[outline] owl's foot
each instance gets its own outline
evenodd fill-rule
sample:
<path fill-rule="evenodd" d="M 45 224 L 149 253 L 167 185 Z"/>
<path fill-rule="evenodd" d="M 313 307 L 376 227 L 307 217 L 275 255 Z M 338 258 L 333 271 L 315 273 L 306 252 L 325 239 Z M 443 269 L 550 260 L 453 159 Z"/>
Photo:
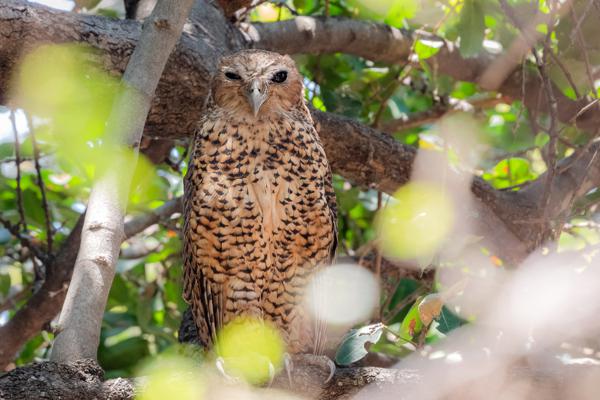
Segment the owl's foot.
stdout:
<path fill-rule="evenodd" d="M 225 380 L 226 382 L 231 383 L 239 383 L 241 379 L 232 376 L 227 373 L 225 369 L 225 362 L 223 358 L 222 357 L 218 357 L 215 362 L 215 366 L 217 370 Z"/>
<path fill-rule="evenodd" d="M 287 353 L 284 356 L 284 364 L 290 386 L 291 388 L 293 385 L 293 381 L 292 377 L 295 366 L 306 366 L 318 369 L 321 373 L 325 372 L 327 374 L 323 384 L 326 384 L 330 382 L 336 371 L 335 363 L 327 356 L 311 354 L 297 354 L 291 355 Z"/>

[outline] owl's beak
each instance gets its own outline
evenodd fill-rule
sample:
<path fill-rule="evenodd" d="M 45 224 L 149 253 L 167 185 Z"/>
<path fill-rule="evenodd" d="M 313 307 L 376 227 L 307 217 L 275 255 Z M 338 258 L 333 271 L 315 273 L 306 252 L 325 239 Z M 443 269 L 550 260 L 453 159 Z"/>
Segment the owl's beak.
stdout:
<path fill-rule="evenodd" d="M 248 100 L 250 106 L 254 115 L 257 116 L 261 106 L 266 101 L 267 97 L 267 89 L 260 84 L 259 80 L 254 79 L 250 83 L 246 89 L 246 96 Z"/>

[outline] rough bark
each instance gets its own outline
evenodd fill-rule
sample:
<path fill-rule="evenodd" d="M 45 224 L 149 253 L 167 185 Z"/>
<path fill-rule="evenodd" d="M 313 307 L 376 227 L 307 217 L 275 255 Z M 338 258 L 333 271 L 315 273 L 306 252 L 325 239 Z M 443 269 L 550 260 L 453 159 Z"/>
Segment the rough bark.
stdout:
<path fill-rule="evenodd" d="M 299 366 L 299 372 L 294 375 L 294 384 L 291 388 L 285 373 L 277 377 L 270 389 L 257 389 L 253 391 L 235 391 L 234 387 L 221 383 L 215 388 L 210 388 L 211 398 L 232 398 L 232 394 L 236 393 L 238 398 L 256 399 L 260 398 L 273 399 L 281 398 L 280 393 L 272 390 L 277 389 L 290 392 L 302 398 L 317 398 L 324 400 L 359 398 L 392 398 L 400 400 L 417 399 L 425 385 L 437 385 L 437 381 L 427 382 L 428 372 L 414 369 L 391 369 L 367 367 L 339 368 L 330 383 L 323 384 L 323 371 L 318 371 L 308 366 Z M 104 381 L 102 369 L 92 360 L 81 360 L 70 364 L 59 364 L 50 362 L 36 363 L 12 371 L 0 377 L 0 398 L 15 400 L 74 400 L 85 399 L 108 400 L 130 400 L 144 390 L 143 379 L 130 380 L 121 378 Z M 515 364 L 506 370 L 497 370 L 474 381 L 463 377 L 463 383 L 455 385 L 451 391 L 444 391 L 445 399 L 483 398 L 489 396 L 490 390 L 500 390 L 523 400 L 545 399 L 556 400 L 572 397 L 573 393 L 591 396 L 599 372 L 597 367 L 574 365 L 541 369 Z M 446 369 L 456 367 L 445 365 Z"/>
<path fill-rule="evenodd" d="M 129 380 L 118 379 L 103 381 L 104 372 L 94 360 L 80 360 L 69 364 L 61 364 L 50 362 L 37 363 L 14 370 L 0 377 L 0 399 L 23 400 L 37 399 L 44 400 L 51 400 L 55 399 L 68 400 L 93 399 L 129 400 L 134 399 L 134 387 Z"/>

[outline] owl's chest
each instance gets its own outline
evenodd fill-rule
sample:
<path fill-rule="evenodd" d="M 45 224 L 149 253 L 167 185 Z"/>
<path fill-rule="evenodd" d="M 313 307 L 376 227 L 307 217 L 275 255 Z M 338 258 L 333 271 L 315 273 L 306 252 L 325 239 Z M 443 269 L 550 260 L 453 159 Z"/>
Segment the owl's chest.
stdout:
<path fill-rule="evenodd" d="M 193 159 L 196 178 L 203 202 L 207 206 L 219 209 L 238 210 L 243 213 L 259 217 L 266 232 L 271 232 L 291 217 L 297 201 L 304 203 L 304 197 L 313 197 L 322 190 L 323 175 L 326 171 L 320 145 L 304 128 L 266 127 L 261 128 L 226 126 L 219 130 L 213 129 L 199 139 Z"/>

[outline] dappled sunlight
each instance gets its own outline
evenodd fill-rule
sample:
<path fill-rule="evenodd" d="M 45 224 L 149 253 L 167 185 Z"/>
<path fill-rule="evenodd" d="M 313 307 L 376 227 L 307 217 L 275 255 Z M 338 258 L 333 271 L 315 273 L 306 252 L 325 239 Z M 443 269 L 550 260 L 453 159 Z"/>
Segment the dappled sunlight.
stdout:
<path fill-rule="evenodd" d="M 531 255 L 517 270 L 487 276 L 488 284 L 482 281 L 483 274 L 474 274 L 463 279 L 472 280 L 478 275 L 477 284 L 463 284 L 457 296 L 449 296 L 448 307 L 470 309 L 478 308 L 470 323 L 450 333 L 444 341 L 404 358 L 398 367 L 405 369 L 417 369 L 422 372 L 422 380 L 436 382 L 436 385 L 421 385 L 403 389 L 406 395 L 416 398 L 439 398 L 458 393 L 479 397 L 495 388 L 506 394 L 504 398 L 516 400 L 527 399 L 534 387 L 538 386 L 535 376 L 523 376 L 508 384 L 513 370 L 519 366 L 546 369 L 564 374 L 570 393 L 589 394 L 591 389 L 591 379 L 598 376 L 598 371 L 588 370 L 582 375 L 573 373 L 575 366 L 599 364 L 597 348 L 571 344 L 597 336 L 600 326 L 596 319 L 600 302 L 598 258 L 592 260 L 579 254 L 549 253 L 541 250 Z M 372 395 L 368 388 L 356 398 L 389 398 Z M 438 274 L 443 280 L 445 268 L 439 268 Z M 487 265 L 484 270 L 493 271 L 494 267 Z"/>
<path fill-rule="evenodd" d="M 351 326 L 357 323 L 366 321 L 371 317 L 378 303 L 379 297 L 379 285 L 373 274 L 368 270 L 358 265 L 346 264 L 339 264 L 319 270 L 312 279 L 307 289 L 305 301 L 309 310 L 313 317 L 330 325 Z"/>
<path fill-rule="evenodd" d="M 440 254 L 442 258 L 454 257 L 473 241 L 472 228 L 467 222 L 472 211 L 472 194 L 470 188 L 470 175 L 479 162 L 485 146 L 481 141 L 481 131 L 479 125 L 470 117 L 464 114 L 457 114 L 443 119 L 428 132 L 422 135 L 424 142 L 416 156 L 410 183 L 401 187 L 378 214 L 375 222 L 379 234 L 378 241 L 384 255 L 389 258 L 416 262 L 422 269 L 429 265 L 434 255 Z"/>
<path fill-rule="evenodd" d="M 385 208 L 379 214 L 376 222 L 380 237 L 380 245 L 384 255 L 392 259 L 413 260 L 419 260 L 423 259 L 428 262 L 439 249 L 450 231 L 454 222 L 453 207 L 445 193 L 435 186 L 424 183 L 412 183 L 404 186 L 398 190 Z"/>
<path fill-rule="evenodd" d="M 35 0 L 0 2 L 0 292 L 0 398 L 7 380 L 15 382 L 14 393 L 30 392 L 32 398 L 241 399 L 316 400 L 595 399 L 600 388 L 600 150 L 599 5 L 596 1 L 436 0 L 217 0 L 202 8 L 197 1 Z M 74 392 L 89 388 L 94 395 L 52 394 L 62 386 Z M 53 364 L 81 358 L 86 363 Z"/>
<path fill-rule="evenodd" d="M 129 186 L 128 174 L 134 170 L 134 186 L 128 198 L 129 204 L 140 204 L 156 198 L 159 194 L 152 187 L 151 182 L 156 174 L 154 166 L 142 156 L 138 156 L 127 146 L 123 144 L 122 131 L 135 111 L 136 100 L 132 98 L 121 102 L 126 106 L 111 117 L 118 119 L 108 126 L 114 102 L 118 96 L 133 96 L 130 90 L 123 90 L 118 79 L 103 70 L 98 55 L 90 48 L 77 44 L 43 45 L 25 56 L 13 83 L 12 96 L 14 102 L 35 118 L 33 127 L 44 150 L 55 152 L 57 161 L 66 172 L 87 179 L 88 188 L 93 180 L 107 171 L 119 169 L 117 182 Z"/>
<path fill-rule="evenodd" d="M 250 317 L 241 317 L 224 326 L 218 334 L 215 350 L 216 356 L 223 358 L 225 373 L 253 384 L 259 384 L 267 382 L 277 372 L 282 369 L 285 346 L 279 331 L 267 321 L 257 319 Z"/>
<path fill-rule="evenodd" d="M 142 387 L 141 393 L 135 397 L 138 400 L 162 400 L 166 399 L 189 400 L 201 400 L 209 397 L 205 397 L 206 385 L 206 378 L 196 362 L 191 361 L 191 359 L 180 356 L 168 355 L 151 360 L 144 365 L 139 371 L 139 375 L 144 377 L 145 383 Z"/>

